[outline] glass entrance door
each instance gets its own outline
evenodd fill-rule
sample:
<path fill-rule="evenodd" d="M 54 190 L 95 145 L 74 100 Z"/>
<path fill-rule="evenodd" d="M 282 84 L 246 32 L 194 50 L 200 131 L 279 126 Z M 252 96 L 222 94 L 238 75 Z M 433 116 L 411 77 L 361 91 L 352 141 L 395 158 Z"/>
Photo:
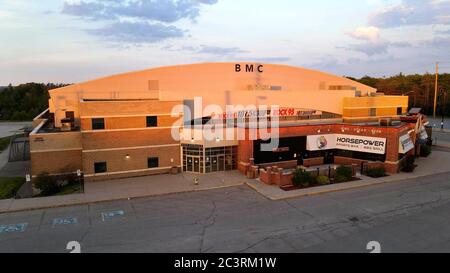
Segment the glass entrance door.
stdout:
<path fill-rule="evenodd" d="M 186 171 L 189 172 L 200 173 L 200 158 L 198 157 L 187 156 L 186 165 Z"/>
<path fill-rule="evenodd" d="M 194 160 L 194 158 L 189 156 L 188 155 L 186 162 L 186 171 L 189 172 L 193 172 Z"/>
<path fill-rule="evenodd" d="M 199 173 L 200 173 L 200 158 L 194 158 L 194 171 L 192 172 Z"/>
<path fill-rule="evenodd" d="M 212 156 L 211 159 L 212 160 L 211 165 L 212 172 L 225 171 L 225 155 L 214 155 L 216 156 Z"/>
<path fill-rule="evenodd" d="M 217 157 L 218 163 L 218 171 L 225 171 L 225 155 L 220 155 Z"/>

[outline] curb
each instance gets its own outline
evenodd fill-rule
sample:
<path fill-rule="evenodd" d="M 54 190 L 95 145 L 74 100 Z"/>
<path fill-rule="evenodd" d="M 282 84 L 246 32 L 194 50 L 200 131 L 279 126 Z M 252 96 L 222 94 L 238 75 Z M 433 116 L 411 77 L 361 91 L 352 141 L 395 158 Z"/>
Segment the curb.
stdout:
<path fill-rule="evenodd" d="M 32 211 L 44 209 L 59 208 L 74 206 L 94 204 L 105 203 L 109 202 L 122 201 L 134 199 L 163 196 L 179 194 L 197 192 L 227 188 L 240 186 L 245 185 L 246 182 L 241 182 L 240 184 L 230 185 L 225 185 L 202 189 L 195 189 L 182 191 L 165 193 L 134 196 L 124 197 L 119 197 L 105 200 L 81 201 L 72 203 L 53 205 L 35 206 L 37 207 L 18 209 L 13 209 L 4 211 L 2 210 L 0 211 L 0 215 L 10 213 Z M 15 199 L 5 199 L 10 200 L 9 207 L 10 207 Z M 45 196 L 40 198 L 46 198 Z"/>
<path fill-rule="evenodd" d="M 403 178 L 394 180 L 382 181 L 374 181 L 370 183 L 364 184 L 357 184 L 349 186 L 339 188 L 327 189 L 325 188 L 317 191 L 301 193 L 300 191 L 296 196 L 278 197 L 272 197 L 263 193 L 256 187 L 250 183 L 246 182 L 247 186 L 248 186 L 260 194 L 273 201 L 285 200 L 303 197 L 312 196 L 342 191 L 363 188 L 390 183 L 394 183 L 405 182 L 411 179 L 415 179 L 420 178 L 441 174 L 450 173 L 450 171 L 446 171 L 442 172 L 439 172 L 431 174 L 421 175 L 407 178 Z M 323 188 L 328 186 L 322 186 Z"/>

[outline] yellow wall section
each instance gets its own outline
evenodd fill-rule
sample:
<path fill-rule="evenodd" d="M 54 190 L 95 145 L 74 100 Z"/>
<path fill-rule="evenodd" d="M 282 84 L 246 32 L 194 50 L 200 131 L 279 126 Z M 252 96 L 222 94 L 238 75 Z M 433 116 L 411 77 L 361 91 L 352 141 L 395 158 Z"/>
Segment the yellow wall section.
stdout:
<path fill-rule="evenodd" d="M 344 118 L 361 117 L 368 117 L 372 115 L 370 109 L 376 109 L 376 116 L 397 116 L 397 108 L 400 107 L 402 108 L 402 113 L 406 112 L 408 108 L 408 96 L 376 96 L 374 97 L 350 97 L 344 98 L 343 107 Z"/>

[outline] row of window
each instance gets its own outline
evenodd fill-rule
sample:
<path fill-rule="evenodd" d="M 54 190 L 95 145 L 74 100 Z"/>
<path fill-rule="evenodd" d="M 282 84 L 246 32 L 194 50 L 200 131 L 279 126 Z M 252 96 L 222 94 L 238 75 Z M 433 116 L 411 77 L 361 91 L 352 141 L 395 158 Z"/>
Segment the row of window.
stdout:
<path fill-rule="evenodd" d="M 104 130 L 105 128 L 105 123 L 104 118 L 92 118 L 92 130 Z M 157 127 L 158 125 L 158 117 L 156 116 L 147 116 L 146 119 L 146 127 L 150 128 L 153 127 Z"/>
<path fill-rule="evenodd" d="M 95 162 L 94 165 L 94 172 L 97 173 L 105 173 L 108 171 L 107 166 L 107 162 Z M 156 168 L 160 167 L 159 166 L 159 158 L 157 157 L 149 157 L 147 160 L 147 165 L 149 169 Z"/>
<path fill-rule="evenodd" d="M 373 116 L 377 116 L 377 108 L 370 108 L 370 114 L 368 115 Z M 397 115 L 402 115 L 403 113 L 403 108 L 401 107 L 397 107 Z"/>

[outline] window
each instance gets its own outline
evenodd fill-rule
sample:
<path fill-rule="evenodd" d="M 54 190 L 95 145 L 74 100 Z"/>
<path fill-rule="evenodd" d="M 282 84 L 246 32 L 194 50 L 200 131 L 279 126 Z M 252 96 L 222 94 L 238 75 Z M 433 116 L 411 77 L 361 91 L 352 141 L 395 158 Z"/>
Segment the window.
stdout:
<path fill-rule="evenodd" d="M 71 120 L 74 121 L 75 117 L 74 111 L 66 111 L 65 114 L 66 118 Z"/>
<path fill-rule="evenodd" d="M 159 158 L 157 157 L 151 157 L 149 158 L 148 159 L 148 168 L 158 168 L 159 166 Z"/>
<path fill-rule="evenodd" d="M 103 173 L 107 172 L 107 163 L 105 162 L 96 162 L 95 164 L 94 162 L 94 167 L 95 173 Z"/>
<path fill-rule="evenodd" d="M 92 121 L 92 130 L 101 130 L 105 129 L 104 118 L 93 118 Z"/>
<path fill-rule="evenodd" d="M 158 126 L 157 121 L 157 116 L 147 116 L 146 121 L 147 127 L 156 127 Z"/>
<path fill-rule="evenodd" d="M 376 111 L 377 113 L 376 109 L 377 110 L 376 108 L 370 108 L 370 116 L 373 116 L 371 117 L 376 116 Z"/>
<path fill-rule="evenodd" d="M 402 115 L 403 114 L 403 110 L 402 107 L 397 107 L 397 115 Z"/>

